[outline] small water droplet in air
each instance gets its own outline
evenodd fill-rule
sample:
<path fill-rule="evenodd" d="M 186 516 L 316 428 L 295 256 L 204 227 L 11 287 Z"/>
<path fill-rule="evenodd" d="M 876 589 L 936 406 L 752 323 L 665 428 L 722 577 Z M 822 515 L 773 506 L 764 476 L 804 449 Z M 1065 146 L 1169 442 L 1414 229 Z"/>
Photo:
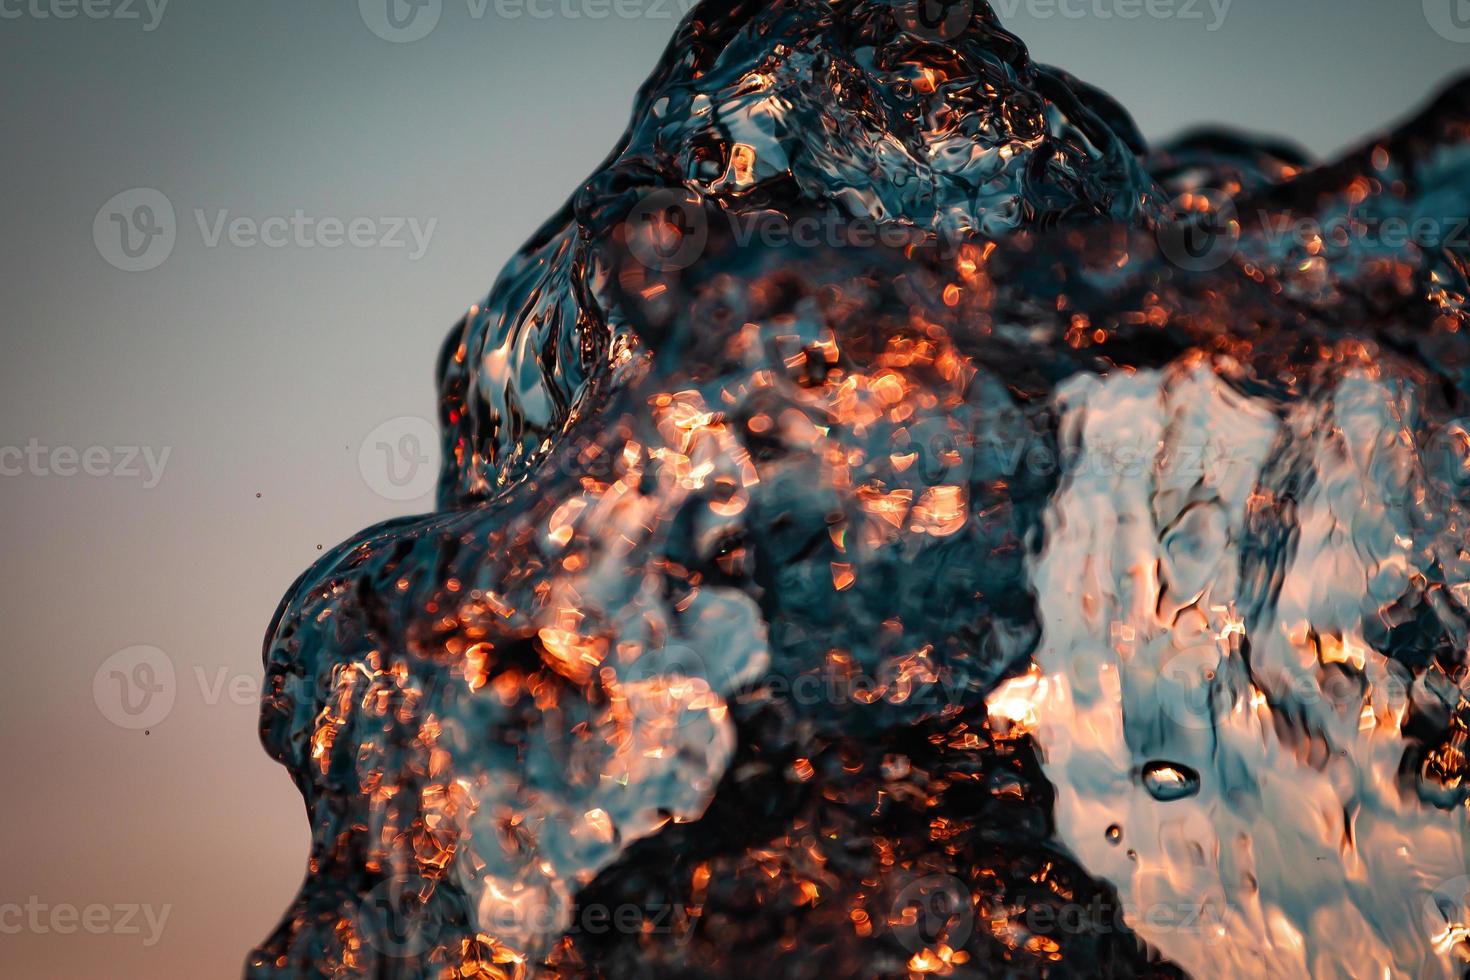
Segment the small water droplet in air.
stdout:
<path fill-rule="evenodd" d="M 1161 761 L 1152 761 L 1143 766 L 1142 779 L 1145 787 L 1156 800 L 1167 802 L 1186 798 L 1198 794 L 1200 787 L 1200 778 L 1197 772 L 1185 765 Z"/>
<path fill-rule="evenodd" d="M 1113 844 L 1117 844 L 1121 841 L 1122 833 L 1121 827 L 1116 824 L 1112 824 L 1106 830 L 1106 836 L 1108 841 Z"/>

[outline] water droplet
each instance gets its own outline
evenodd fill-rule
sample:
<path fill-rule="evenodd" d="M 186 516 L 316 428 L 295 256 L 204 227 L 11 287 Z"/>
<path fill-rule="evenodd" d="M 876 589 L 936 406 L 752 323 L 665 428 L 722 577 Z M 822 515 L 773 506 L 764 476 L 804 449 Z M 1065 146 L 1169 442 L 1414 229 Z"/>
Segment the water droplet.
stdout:
<path fill-rule="evenodd" d="M 1200 778 L 1197 772 L 1190 768 L 1179 764 L 1161 761 L 1151 761 L 1142 768 L 1142 779 L 1145 787 L 1156 800 L 1167 802 L 1186 798 L 1198 794 L 1200 787 Z"/>
<path fill-rule="evenodd" d="M 1116 845 L 1121 841 L 1122 835 L 1122 828 L 1116 824 L 1112 824 L 1106 830 L 1106 837 L 1109 842 Z"/>

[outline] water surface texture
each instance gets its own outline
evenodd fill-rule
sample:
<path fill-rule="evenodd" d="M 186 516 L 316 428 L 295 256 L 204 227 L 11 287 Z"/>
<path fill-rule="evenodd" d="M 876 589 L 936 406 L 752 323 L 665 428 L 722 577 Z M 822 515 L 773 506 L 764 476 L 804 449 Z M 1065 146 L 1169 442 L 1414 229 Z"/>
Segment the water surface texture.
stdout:
<path fill-rule="evenodd" d="M 445 454 L 436 513 L 372 527 L 330 551 L 291 588 L 267 637 L 261 738 L 302 790 L 314 839 L 307 879 L 277 930 L 247 958 L 248 977 L 366 977 L 1459 976 L 1470 961 L 1467 848 L 1470 411 L 1470 82 L 1451 86 L 1400 128 L 1322 165 L 1283 141 L 1207 130 L 1149 149 L 1120 105 L 1065 72 L 1033 63 L 985 4 L 788 3 L 705 2 L 689 15 L 641 92 L 623 140 L 450 333 L 438 365 Z"/>

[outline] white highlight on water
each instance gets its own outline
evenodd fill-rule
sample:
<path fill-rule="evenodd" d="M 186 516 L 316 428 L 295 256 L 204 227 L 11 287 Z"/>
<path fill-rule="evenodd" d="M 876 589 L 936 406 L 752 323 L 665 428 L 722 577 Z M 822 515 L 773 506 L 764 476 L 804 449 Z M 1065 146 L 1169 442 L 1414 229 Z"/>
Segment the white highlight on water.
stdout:
<path fill-rule="evenodd" d="M 1415 412 L 1413 387 L 1370 368 L 1344 370 L 1323 395 L 1285 408 L 1235 392 L 1205 361 L 1193 358 L 1160 371 L 1077 377 L 1057 392 L 1063 457 L 1077 460 L 1061 483 L 1045 520 L 1045 542 L 1031 569 L 1044 631 L 1035 673 L 992 697 L 1032 725 L 1056 793 L 1058 835 L 1088 871 L 1115 885 L 1130 928 L 1195 977 L 1449 977 L 1466 920 L 1466 810 L 1428 807 L 1397 773 L 1406 745 L 1400 730 L 1415 680 L 1363 639 L 1362 623 L 1401 596 L 1434 549 L 1456 551 L 1453 542 L 1426 546 L 1408 516 L 1420 462 L 1404 420 Z M 1272 596 L 1268 563 L 1241 563 L 1248 528 L 1276 518 L 1258 513 L 1291 488 L 1297 535 L 1278 560 L 1279 592 Z M 1198 793 L 1161 802 L 1146 790 L 1140 772 L 1151 761 L 1187 766 L 1201 775 Z M 1087 455 L 1133 444 L 1155 463 L 1131 472 L 1089 463 Z M 1208 465 L 1180 469 L 1169 462 L 1200 450 Z M 1121 826 L 1121 841 L 1109 841 L 1107 827 Z"/>

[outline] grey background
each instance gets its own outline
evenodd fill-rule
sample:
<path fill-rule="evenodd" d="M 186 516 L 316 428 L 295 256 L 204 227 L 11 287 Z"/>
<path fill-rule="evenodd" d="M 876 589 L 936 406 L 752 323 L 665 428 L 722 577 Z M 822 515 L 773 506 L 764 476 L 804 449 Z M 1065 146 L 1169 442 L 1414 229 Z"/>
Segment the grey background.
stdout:
<path fill-rule="evenodd" d="M 285 773 L 260 750 L 255 729 L 261 638 L 281 594 L 324 546 L 382 518 L 427 509 L 428 500 L 385 500 L 359 470 L 358 451 L 373 428 L 400 415 L 433 418 L 432 359 L 452 320 L 485 293 L 500 265 L 602 157 L 624 126 L 632 96 L 674 28 L 677 0 L 633 0 L 634 17 L 498 16 L 494 2 L 476 19 L 466 0 L 445 0 L 437 29 L 414 43 L 389 43 L 369 31 L 354 0 L 171 0 L 154 31 L 141 20 L 35 17 L 29 0 L 2 0 L 0 24 L 0 262 L 0 446 L 147 446 L 172 452 L 156 488 L 125 476 L 0 476 L 1 623 L 0 760 L 0 976 L 236 977 L 247 950 L 273 928 L 304 873 L 308 836 L 301 802 Z M 1432 30 L 1419 0 L 1235 0 L 1217 31 L 1205 19 L 1069 17 L 1042 1 L 1015 4 L 1008 24 L 1041 60 L 1062 66 L 1117 96 L 1152 138 L 1207 119 L 1272 130 L 1325 155 L 1414 108 L 1448 75 L 1470 65 L 1470 45 Z M 262 218 L 299 209 L 314 217 L 411 217 L 437 221 L 426 255 L 413 262 L 401 248 L 206 247 L 193 211 Z M 126 273 L 105 262 L 91 234 L 99 207 L 134 186 L 160 190 L 177 210 L 177 244 L 153 271 Z M 112 653 L 139 643 L 163 649 L 175 669 L 174 708 L 146 734 L 114 725 L 93 694 L 94 675 Z M 170 912 L 158 943 L 113 928 L 63 935 L 45 915 L 39 929 L 3 911 L 33 898 L 48 905 L 147 904 Z M 221 678 L 241 696 L 212 696 Z"/>

